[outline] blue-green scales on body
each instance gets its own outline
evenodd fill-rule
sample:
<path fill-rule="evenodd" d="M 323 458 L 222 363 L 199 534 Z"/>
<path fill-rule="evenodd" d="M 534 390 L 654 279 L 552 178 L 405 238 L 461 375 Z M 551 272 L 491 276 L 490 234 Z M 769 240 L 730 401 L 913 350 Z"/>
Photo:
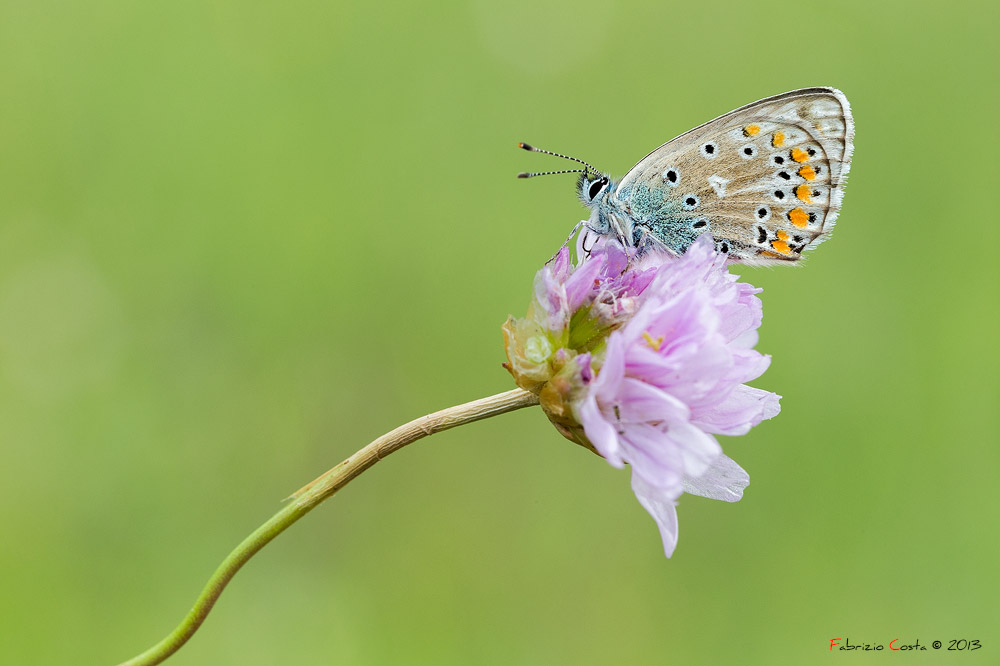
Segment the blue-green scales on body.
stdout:
<path fill-rule="evenodd" d="M 634 245 L 639 247 L 643 233 L 650 233 L 675 254 L 682 255 L 706 228 L 696 229 L 692 226 L 698 222 L 689 211 L 685 210 L 680 199 L 672 196 L 664 189 L 650 189 L 644 182 L 627 187 L 615 195 L 618 200 L 626 202 L 635 223 L 632 231 Z"/>
<path fill-rule="evenodd" d="M 635 183 L 619 191 L 615 182 L 602 175 L 594 180 L 582 175 L 578 184 L 580 196 L 593 212 L 586 226 L 598 234 L 623 234 L 622 241 L 629 240 L 632 247 L 641 247 L 644 236 L 650 236 L 676 255 L 682 255 L 699 235 L 707 231 L 707 221 L 694 217 L 691 211 L 685 210 L 683 202 L 664 188 L 651 188 L 645 183 Z"/>

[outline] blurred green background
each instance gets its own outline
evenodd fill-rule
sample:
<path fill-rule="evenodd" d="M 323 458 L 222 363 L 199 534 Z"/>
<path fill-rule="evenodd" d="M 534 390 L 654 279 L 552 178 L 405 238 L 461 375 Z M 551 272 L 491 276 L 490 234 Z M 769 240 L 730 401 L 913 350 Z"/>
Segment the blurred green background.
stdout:
<path fill-rule="evenodd" d="M 531 0 L 380 4 L 182 2 L 2 3 L 0 18 L 0 519 L 3 523 L 0 663 L 112 664 L 143 650 L 176 625 L 219 560 L 294 490 L 386 430 L 429 411 L 506 390 L 500 324 L 526 310 L 533 275 L 584 214 L 568 176 L 518 182 L 516 172 L 565 167 L 559 160 L 515 150 L 520 140 L 577 155 L 618 176 L 662 141 L 739 105 L 797 87 L 831 84 L 847 92 L 858 124 L 854 168 L 836 235 L 801 268 L 741 271 L 765 292 L 761 351 L 773 354 L 773 367 L 755 384 L 784 395 L 781 417 L 723 445 L 752 475 L 743 503 L 732 505 L 686 496 L 680 503 L 681 538 L 675 557 L 665 561 L 656 527 L 629 491 L 628 476 L 561 438 L 535 408 L 434 436 L 386 460 L 269 546 L 236 578 L 201 631 L 170 664 L 519 664 L 812 663 L 828 657 L 831 637 L 853 641 L 980 639 L 985 648 L 974 654 L 923 653 L 922 663 L 996 663 L 1000 659 L 998 421 L 997 104 L 997 4 L 992 2 L 658 3 Z"/>

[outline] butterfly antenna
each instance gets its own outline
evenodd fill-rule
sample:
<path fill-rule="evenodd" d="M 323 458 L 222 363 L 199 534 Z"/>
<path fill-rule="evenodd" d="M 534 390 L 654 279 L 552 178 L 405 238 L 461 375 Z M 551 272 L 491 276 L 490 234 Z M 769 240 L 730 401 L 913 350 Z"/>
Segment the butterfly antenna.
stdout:
<path fill-rule="evenodd" d="M 584 173 L 586 169 L 574 169 L 572 170 L 566 170 L 543 172 L 522 172 L 517 175 L 518 178 L 529 178 L 537 176 L 570 173 Z"/>
<path fill-rule="evenodd" d="M 535 147 L 525 143 L 521 142 L 518 147 L 527 151 L 547 154 L 576 162 L 584 165 L 587 169 L 583 170 L 573 170 L 546 172 L 542 173 L 522 174 L 517 175 L 521 178 L 531 177 L 535 175 L 546 175 L 560 173 L 586 173 L 587 170 L 596 174 L 600 174 L 601 172 L 588 163 L 577 158 Z"/>

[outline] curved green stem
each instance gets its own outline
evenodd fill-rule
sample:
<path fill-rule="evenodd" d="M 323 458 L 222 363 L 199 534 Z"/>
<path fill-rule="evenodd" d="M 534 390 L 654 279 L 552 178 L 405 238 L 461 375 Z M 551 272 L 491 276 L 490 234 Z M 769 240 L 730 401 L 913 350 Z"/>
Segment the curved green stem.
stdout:
<path fill-rule="evenodd" d="M 416 419 L 378 438 L 291 496 L 289 503 L 251 534 L 229 554 L 212 575 L 184 620 L 160 642 L 139 655 L 122 663 L 121 666 L 149 666 L 161 663 L 179 649 L 198 629 L 231 579 L 250 558 L 286 529 L 379 460 L 408 444 L 429 435 L 461 425 L 537 404 L 537 396 L 522 389 L 516 389 L 504 393 L 442 410 Z"/>

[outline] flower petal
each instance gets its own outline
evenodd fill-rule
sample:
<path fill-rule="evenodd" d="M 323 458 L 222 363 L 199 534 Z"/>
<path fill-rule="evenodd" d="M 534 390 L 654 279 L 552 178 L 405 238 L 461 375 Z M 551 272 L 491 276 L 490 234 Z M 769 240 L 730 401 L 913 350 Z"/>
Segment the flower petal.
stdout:
<path fill-rule="evenodd" d="M 681 483 L 685 469 L 684 460 L 680 447 L 671 445 L 671 439 L 661 430 L 649 424 L 634 424 L 624 429 L 620 439 L 623 457 L 633 466 L 633 474 L 639 474 L 648 483 L 662 489 L 669 489 L 677 495 L 682 492 Z"/>
<path fill-rule="evenodd" d="M 599 409 L 596 398 L 592 393 L 584 398 L 576 408 L 578 421 L 583 426 L 585 434 L 598 452 L 613 466 L 619 468 L 624 467 L 624 461 L 621 455 L 621 449 L 616 429 L 604 416 Z"/>
<path fill-rule="evenodd" d="M 625 376 L 625 368 L 626 352 L 623 339 L 616 331 L 610 335 L 606 344 L 604 361 L 600 367 L 596 378 L 591 384 L 591 391 L 601 398 L 611 401 L 619 392 Z"/>
<path fill-rule="evenodd" d="M 721 453 L 706 471 L 697 477 L 691 477 L 685 476 L 683 480 L 683 488 L 685 492 L 704 497 L 730 502 L 739 501 L 742 497 L 743 491 L 749 484 L 749 474 L 731 459 Z"/>
<path fill-rule="evenodd" d="M 567 301 L 570 312 L 575 311 L 581 307 L 593 291 L 595 281 L 606 266 L 607 261 L 604 255 L 594 255 L 582 263 L 565 282 L 565 288 Z"/>
<path fill-rule="evenodd" d="M 714 458 L 721 454 L 722 449 L 717 440 L 711 435 L 692 424 L 683 422 L 670 425 L 669 436 L 672 443 L 678 448 L 683 460 L 684 470 L 686 474 L 698 475 L 708 468 Z"/>
<path fill-rule="evenodd" d="M 620 403 L 619 411 L 621 415 L 621 420 L 626 423 L 668 421 L 666 422 L 687 421 L 690 416 L 690 411 L 684 403 L 669 393 L 651 384 L 626 376 L 621 383 L 621 388 L 618 395 Z"/>
<path fill-rule="evenodd" d="M 645 482 L 640 475 L 633 471 L 631 482 L 633 491 L 639 502 L 655 520 L 660 532 L 666 557 L 670 558 L 676 547 L 678 539 L 678 525 L 675 501 L 678 495 L 664 492 L 660 489 Z"/>
<path fill-rule="evenodd" d="M 692 423 L 712 433 L 734 436 L 746 434 L 754 426 L 766 419 L 771 418 L 780 412 L 779 395 L 767 391 L 740 384 L 731 390 L 725 400 L 708 408 L 695 410 L 692 419 Z"/>

